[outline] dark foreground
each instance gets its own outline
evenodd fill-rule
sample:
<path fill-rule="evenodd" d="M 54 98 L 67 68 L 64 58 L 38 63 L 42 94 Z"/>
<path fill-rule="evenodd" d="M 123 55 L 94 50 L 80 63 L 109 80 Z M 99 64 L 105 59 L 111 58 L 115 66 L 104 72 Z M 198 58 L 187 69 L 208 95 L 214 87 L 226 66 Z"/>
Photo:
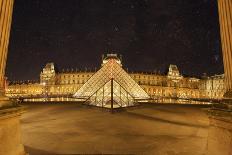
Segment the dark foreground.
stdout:
<path fill-rule="evenodd" d="M 28 108 L 27 112 L 22 117 L 22 139 L 27 151 L 30 155 L 67 154 L 142 154 L 165 155 L 200 155 L 205 153 L 207 143 L 208 125 L 208 119 L 201 106 L 183 105 L 147 105 L 135 108 L 127 109 L 126 110 L 111 114 L 110 112 L 96 108 L 91 108 L 76 104 L 27 104 Z"/>

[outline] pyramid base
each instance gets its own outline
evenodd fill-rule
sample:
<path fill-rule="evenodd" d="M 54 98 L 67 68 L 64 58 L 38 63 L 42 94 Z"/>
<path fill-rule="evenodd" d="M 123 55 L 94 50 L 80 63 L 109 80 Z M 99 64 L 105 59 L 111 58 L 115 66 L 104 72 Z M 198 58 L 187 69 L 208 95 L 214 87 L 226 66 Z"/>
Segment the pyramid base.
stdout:
<path fill-rule="evenodd" d="M 102 107 L 102 104 L 98 104 L 86 101 L 86 102 L 83 103 L 83 104 L 96 107 L 108 109 L 112 109 L 111 105 L 111 101 L 106 102 Z M 117 103 L 118 102 L 113 101 L 113 109 L 119 109 L 133 107 L 138 105 L 138 103 L 136 102 L 132 104 L 126 105 L 127 104 L 122 105 Z"/>

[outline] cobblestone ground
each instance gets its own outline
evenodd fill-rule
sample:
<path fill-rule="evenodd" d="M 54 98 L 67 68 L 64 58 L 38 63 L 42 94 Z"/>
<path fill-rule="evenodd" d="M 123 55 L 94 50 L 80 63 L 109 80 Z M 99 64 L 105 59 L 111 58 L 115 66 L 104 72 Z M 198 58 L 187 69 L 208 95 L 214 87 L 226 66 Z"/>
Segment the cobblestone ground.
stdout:
<path fill-rule="evenodd" d="M 22 124 L 22 134 L 23 142 L 27 151 L 30 155 L 67 154 L 142 154 L 165 155 L 200 155 L 205 153 L 207 143 L 208 125 L 208 118 L 201 106 L 183 105 L 146 105 L 135 108 L 130 108 L 113 114 L 105 110 L 83 106 L 76 104 L 27 104 L 28 108 L 27 112 L 23 115 L 21 120 Z"/>

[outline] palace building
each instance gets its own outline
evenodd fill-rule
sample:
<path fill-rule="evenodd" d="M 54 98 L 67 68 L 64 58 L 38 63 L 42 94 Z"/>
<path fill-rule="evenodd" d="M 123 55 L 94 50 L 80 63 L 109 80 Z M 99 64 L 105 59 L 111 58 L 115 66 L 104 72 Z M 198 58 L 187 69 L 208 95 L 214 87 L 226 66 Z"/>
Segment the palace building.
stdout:
<path fill-rule="evenodd" d="M 162 98 L 171 99 L 188 99 L 195 100 L 204 99 L 217 100 L 222 99 L 224 92 L 225 94 L 224 81 L 224 75 L 217 75 L 210 77 L 201 78 L 201 79 L 193 77 L 184 77 L 180 72 L 177 66 L 170 64 L 167 75 L 163 75 L 155 73 L 144 73 L 126 72 L 123 68 L 120 58 L 115 54 L 108 54 L 103 58 L 101 68 L 97 71 L 79 71 L 71 69 L 63 72 L 57 72 L 55 69 L 54 63 L 47 63 L 40 74 L 40 82 L 34 82 L 30 81 L 22 82 L 9 82 L 8 86 L 6 89 L 6 93 L 9 98 L 22 99 L 25 101 L 70 101 L 77 100 L 82 98 L 98 101 L 100 106 L 100 98 L 104 98 L 103 89 L 110 87 L 110 75 L 113 80 L 114 87 L 124 91 L 124 95 L 128 95 L 132 98 L 136 98 L 141 94 L 144 98 L 149 98 L 144 94 L 148 94 L 150 101 L 154 101 Z M 116 75 L 117 71 L 121 76 Z M 110 90 L 105 89 L 109 94 Z M 106 96 L 106 100 L 108 100 L 109 96 Z M 101 80 L 103 80 L 102 82 L 96 83 Z M 96 93 L 101 94 L 100 97 Z M 116 93 L 115 96 L 120 95 Z M 137 86 L 134 88 L 131 86 Z M 116 88 L 115 91 L 119 91 Z"/>

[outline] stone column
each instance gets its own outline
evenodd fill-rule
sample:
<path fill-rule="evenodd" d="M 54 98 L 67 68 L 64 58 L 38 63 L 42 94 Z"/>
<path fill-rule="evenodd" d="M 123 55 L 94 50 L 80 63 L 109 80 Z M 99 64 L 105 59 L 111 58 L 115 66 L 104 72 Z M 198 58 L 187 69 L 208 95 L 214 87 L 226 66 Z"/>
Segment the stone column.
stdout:
<path fill-rule="evenodd" d="M 23 108 L 17 105 L 12 104 L 12 103 L 5 95 L 4 84 L 5 86 L 5 69 L 7 57 L 8 48 L 11 25 L 14 0 L 0 0 L 0 155 L 25 155 L 24 148 L 22 144 L 21 143 L 20 120 L 20 116 L 23 112 Z"/>
<path fill-rule="evenodd" d="M 232 0 L 218 0 L 218 6 L 220 26 L 221 39 L 223 55 L 223 59 L 225 76 L 225 80 L 226 92 L 223 99 L 221 103 L 215 104 L 213 106 L 208 112 L 210 124 L 208 138 L 208 142 L 207 149 L 208 155 L 232 155 Z"/>
<path fill-rule="evenodd" d="M 225 76 L 225 80 L 226 92 L 225 97 L 228 98 L 226 97 L 232 98 L 232 1 L 230 0 L 218 0 L 218 5 L 219 17 L 220 25 L 221 41 L 222 45 L 223 59 Z"/>
<path fill-rule="evenodd" d="M 9 104 L 8 99 L 4 94 L 5 94 L 4 84 L 5 82 L 5 69 L 7 57 L 8 48 L 9 40 L 11 25 L 12 18 L 13 6 L 14 1 L 12 0 L 0 0 L 0 107 L 2 107 L 4 105 Z"/>

